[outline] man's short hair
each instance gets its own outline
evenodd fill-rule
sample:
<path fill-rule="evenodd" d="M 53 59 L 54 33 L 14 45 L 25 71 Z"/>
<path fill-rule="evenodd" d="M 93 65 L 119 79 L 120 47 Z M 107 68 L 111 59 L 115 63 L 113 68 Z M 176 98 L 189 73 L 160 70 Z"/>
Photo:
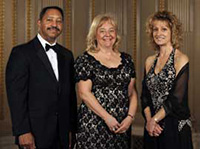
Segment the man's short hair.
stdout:
<path fill-rule="evenodd" d="M 58 10 L 61 14 L 62 16 L 62 20 L 64 20 L 64 15 L 63 11 L 60 7 L 56 6 L 49 6 L 45 7 L 41 10 L 39 18 L 39 20 L 42 20 L 43 16 L 45 15 L 46 11 L 50 9 L 54 9 Z"/>

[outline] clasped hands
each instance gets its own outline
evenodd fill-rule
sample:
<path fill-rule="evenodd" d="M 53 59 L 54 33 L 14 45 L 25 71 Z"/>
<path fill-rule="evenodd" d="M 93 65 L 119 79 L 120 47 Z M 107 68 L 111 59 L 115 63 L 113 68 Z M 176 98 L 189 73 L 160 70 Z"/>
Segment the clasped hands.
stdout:
<path fill-rule="evenodd" d="M 147 130 L 150 136 L 158 137 L 162 132 L 163 130 L 161 126 L 157 123 L 153 117 L 151 119 L 147 120 L 146 126 L 146 130 Z"/>
<path fill-rule="evenodd" d="M 120 123 L 112 116 L 110 116 L 105 119 L 105 123 L 106 123 L 110 130 L 111 131 L 115 133 L 125 133 L 129 128 L 132 122 L 132 118 L 128 116 Z"/>

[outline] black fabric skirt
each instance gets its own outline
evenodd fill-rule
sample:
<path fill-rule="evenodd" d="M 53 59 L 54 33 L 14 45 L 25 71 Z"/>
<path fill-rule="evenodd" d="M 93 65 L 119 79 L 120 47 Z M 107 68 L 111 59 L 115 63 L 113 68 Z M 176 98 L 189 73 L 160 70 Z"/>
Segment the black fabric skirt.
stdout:
<path fill-rule="evenodd" d="M 144 130 L 144 149 L 193 149 L 192 141 L 191 128 L 190 126 L 186 124 L 182 129 L 181 131 L 178 131 L 178 120 L 168 117 L 169 118 L 165 118 L 164 124 L 164 128 L 162 133 L 158 137 L 154 137 L 150 136 L 146 130 L 145 128 Z"/>

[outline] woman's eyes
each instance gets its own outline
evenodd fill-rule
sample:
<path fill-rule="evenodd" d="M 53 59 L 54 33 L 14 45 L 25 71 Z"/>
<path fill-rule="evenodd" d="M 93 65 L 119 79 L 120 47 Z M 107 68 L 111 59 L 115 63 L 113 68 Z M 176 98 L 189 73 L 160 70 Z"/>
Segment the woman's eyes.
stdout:
<path fill-rule="evenodd" d="M 100 33 L 104 33 L 106 31 L 104 30 L 100 30 Z"/>
<path fill-rule="evenodd" d="M 113 29 L 111 29 L 107 31 L 105 30 L 101 30 L 98 32 L 103 33 L 109 32 L 110 33 L 114 33 L 116 31 Z"/>
<path fill-rule="evenodd" d="M 161 28 L 160 30 L 163 31 L 167 31 L 169 29 L 165 28 Z M 153 28 L 153 31 L 157 31 L 160 29 L 157 28 Z"/>
<path fill-rule="evenodd" d="M 169 30 L 166 28 L 161 29 L 164 31 L 165 31 Z"/>

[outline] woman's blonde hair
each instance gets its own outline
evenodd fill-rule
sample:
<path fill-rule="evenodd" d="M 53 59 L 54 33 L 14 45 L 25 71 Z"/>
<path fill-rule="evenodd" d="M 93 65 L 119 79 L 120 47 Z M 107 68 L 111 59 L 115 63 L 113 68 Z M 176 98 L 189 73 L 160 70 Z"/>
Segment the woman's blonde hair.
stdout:
<path fill-rule="evenodd" d="M 159 50 L 159 47 L 155 42 L 153 38 L 153 22 L 156 21 L 163 21 L 167 22 L 169 27 L 171 31 L 171 41 L 173 48 L 178 49 L 180 48 L 180 45 L 182 41 L 182 25 L 178 18 L 171 12 L 167 11 L 159 11 L 151 15 L 148 19 L 146 23 L 146 31 L 149 37 L 149 42 L 151 46 L 152 44 L 153 49 L 158 50 Z"/>
<path fill-rule="evenodd" d="M 113 46 L 113 50 L 118 50 L 121 40 L 121 38 L 118 33 L 118 26 L 116 21 L 112 15 L 110 14 L 101 14 L 99 15 L 98 15 L 94 18 L 90 27 L 89 32 L 87 36 L 87 46 L 86 51 L 95 52 L 99 51 L 100 49 L 97 48 L 97 43 L 98 45 L 96 38 L 97 29 L 102 26 L 105 22 L 107 22 L 111 23 L 114 27 L 116 31 L 117 35 L 116 41 L 115 42 Z"/>

